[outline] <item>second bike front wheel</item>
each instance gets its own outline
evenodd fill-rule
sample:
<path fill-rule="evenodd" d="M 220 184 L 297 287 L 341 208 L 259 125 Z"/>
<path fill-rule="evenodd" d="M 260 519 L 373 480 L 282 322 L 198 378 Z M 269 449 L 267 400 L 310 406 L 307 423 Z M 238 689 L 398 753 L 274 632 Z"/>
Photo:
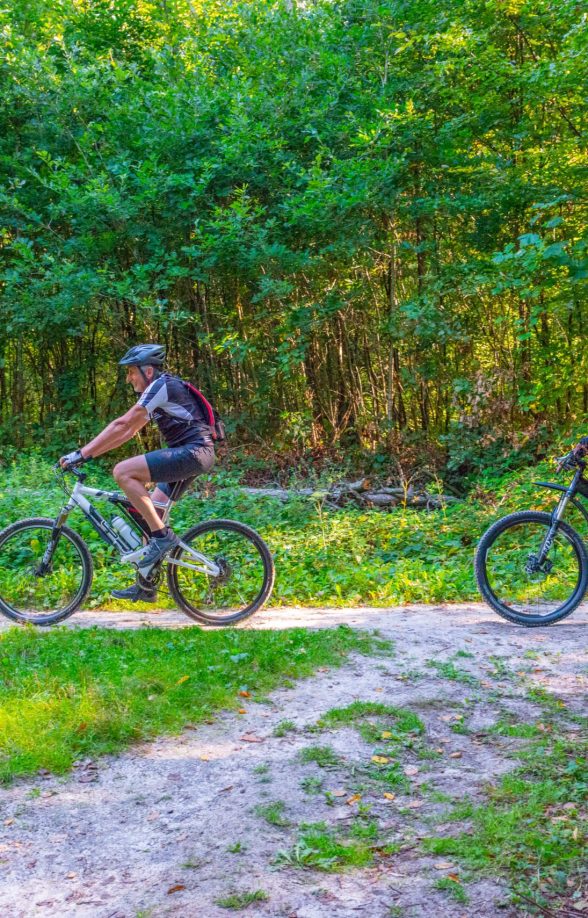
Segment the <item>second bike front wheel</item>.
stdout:
<path fill-rule="evenodd" d="M 220 576 L 214 577 L 188 567 L 173 564 L 174 560 L 193 564 L 191 556 L 180 545 L 173 550 L 168 560 L 167 576 L 170 592 L 180 607 L 188 616 L 202 623 L 212 625 L 228 625 L 236 623 L 254 614 L 267 600 L 272 592 L 275 574 L 273 559 L 265 542 L 253 529 L 239 522 L 228 520 L 209 520 L 192 528 L 181 537 L 182 542 L 212 561 L 220 568 Z"/>
<path fill-rule="evenodd" d="M 529 627 L 548 625 L 565 618 L 581 603 L 588 585 L 588 556 L 582 539 L 573 528 L 563 521 L 559 523 L 553 542 L 544 560 L 539 564 L 540 551 L 552 525 L 552 514 L 536 511 L 522 511 L 503 518 L 492 525 L 481 539 L 476 552 L 475 565 L 476 578 L 482 596 L 497 613 L 509 621 Z"/>

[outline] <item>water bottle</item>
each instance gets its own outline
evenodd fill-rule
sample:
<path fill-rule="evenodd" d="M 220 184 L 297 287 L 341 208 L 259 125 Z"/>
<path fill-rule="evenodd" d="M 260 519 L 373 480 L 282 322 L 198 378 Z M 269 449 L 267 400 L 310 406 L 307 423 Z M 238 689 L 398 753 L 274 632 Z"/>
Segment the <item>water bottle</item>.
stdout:
<path fill-rule="evenodd" d="M 141 539 L 128 522 L 119 516 L 116 516 L 111 519 L 110 524 L 112 527 L 118 534 L 125 547 L 130 551 L 132 551 L 141 545 Z"/>

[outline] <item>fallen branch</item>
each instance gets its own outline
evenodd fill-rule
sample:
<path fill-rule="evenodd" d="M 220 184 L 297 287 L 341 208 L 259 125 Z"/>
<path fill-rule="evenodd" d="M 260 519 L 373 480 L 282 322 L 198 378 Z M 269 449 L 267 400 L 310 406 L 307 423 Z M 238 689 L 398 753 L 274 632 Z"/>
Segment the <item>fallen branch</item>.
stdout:
<path fill-rule="evenodd" d="M 374 488 L 368 479 L 364 478 L 354 482 L 342 482 L 332 486 L 326 490 L 322 490 L 310 488 L 288 489 L 278 487 L 266 488 L 242 487 L 239 491 L 251 497 L 269 497 L 285 501 L 295 498 L 322 500 L 327 507 L 337 509 L 350 503 L 355 503 L 361 506 L 388 509 L 399 506 L 406 506 L 430 510 L 442 508 L 448 504 L 459 501 L 455 496 L 440 494 L 431 494 L 424 490 L 418 493 L 411 485 L 407 488 L 382 486 Z"/>

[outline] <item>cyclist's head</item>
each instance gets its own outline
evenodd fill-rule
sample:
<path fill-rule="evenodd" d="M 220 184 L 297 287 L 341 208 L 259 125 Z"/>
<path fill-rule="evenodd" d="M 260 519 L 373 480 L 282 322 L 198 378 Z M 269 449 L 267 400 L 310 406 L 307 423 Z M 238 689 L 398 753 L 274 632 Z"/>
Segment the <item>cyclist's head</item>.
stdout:
<path fill-rule="evenodd" d="M 157 344 L 142 344 L 131 347 L 119 362 L 119 365 L 127 367 L 127 381 L 132 384 L 136 394 L 140 394 L 149 384 L 160 375 L 165 357 L 165 348 Z"/>

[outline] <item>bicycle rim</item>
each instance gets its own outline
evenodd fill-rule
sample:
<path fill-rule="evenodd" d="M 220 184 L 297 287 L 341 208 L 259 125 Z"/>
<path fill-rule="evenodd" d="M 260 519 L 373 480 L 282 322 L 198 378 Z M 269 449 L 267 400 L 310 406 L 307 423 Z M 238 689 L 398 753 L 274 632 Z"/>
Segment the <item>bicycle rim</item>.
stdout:
<path fill-rule="evenodd" d="M 552 545 L 544 561 L 539 563 L 540 551 L 550 527 L 550 520 L 541 521 L 528 519 L 515 522 L 500 531 L 485 549 L 485 574 L 486 584 L 497 610 L 520 620 L 528 619 L 534 623 L 548 622 L 564 613 L 569 604 L 580 600 L 578 594 L 581 587 L 583 572 L 580 551 L 569 533 L 562 527 L 557 531 Z"/>
<path fill-rule="evenodd" d="M 6 614 L 18 620 L 42 623 L 64 617 L 76 609 L 83 598 L 87 588 L 86 563 L 81 549 L 66 533 L 62 532 L 54 551 L 50 566 L 46 572 L 42 572 L 43 556 L 50 540 L 52 529 L 51 523 L 32 522 L 9 533 L 0 546 L 0 605 Z"/>
<path fill-rule="evenodd" d="M 266 545 L 255 532 L 242 524 L 225 521 L 212 521 L 194 528 L 181 538 L 183 542 L 215 563 L 220 569 L 220 575 L 216 577 L 188 568 L 170 563 L 168 567 L 168 581 L 172 594 L 183 610 L 196 619 L 211 624 L 228 624 L 243 619 L 257 610 L 269 596 L 273 582 L 273 563 Z M 187 552 L 180 548 L 173 552 L 173 558 L 190 564 L 194 563 Z"/>

